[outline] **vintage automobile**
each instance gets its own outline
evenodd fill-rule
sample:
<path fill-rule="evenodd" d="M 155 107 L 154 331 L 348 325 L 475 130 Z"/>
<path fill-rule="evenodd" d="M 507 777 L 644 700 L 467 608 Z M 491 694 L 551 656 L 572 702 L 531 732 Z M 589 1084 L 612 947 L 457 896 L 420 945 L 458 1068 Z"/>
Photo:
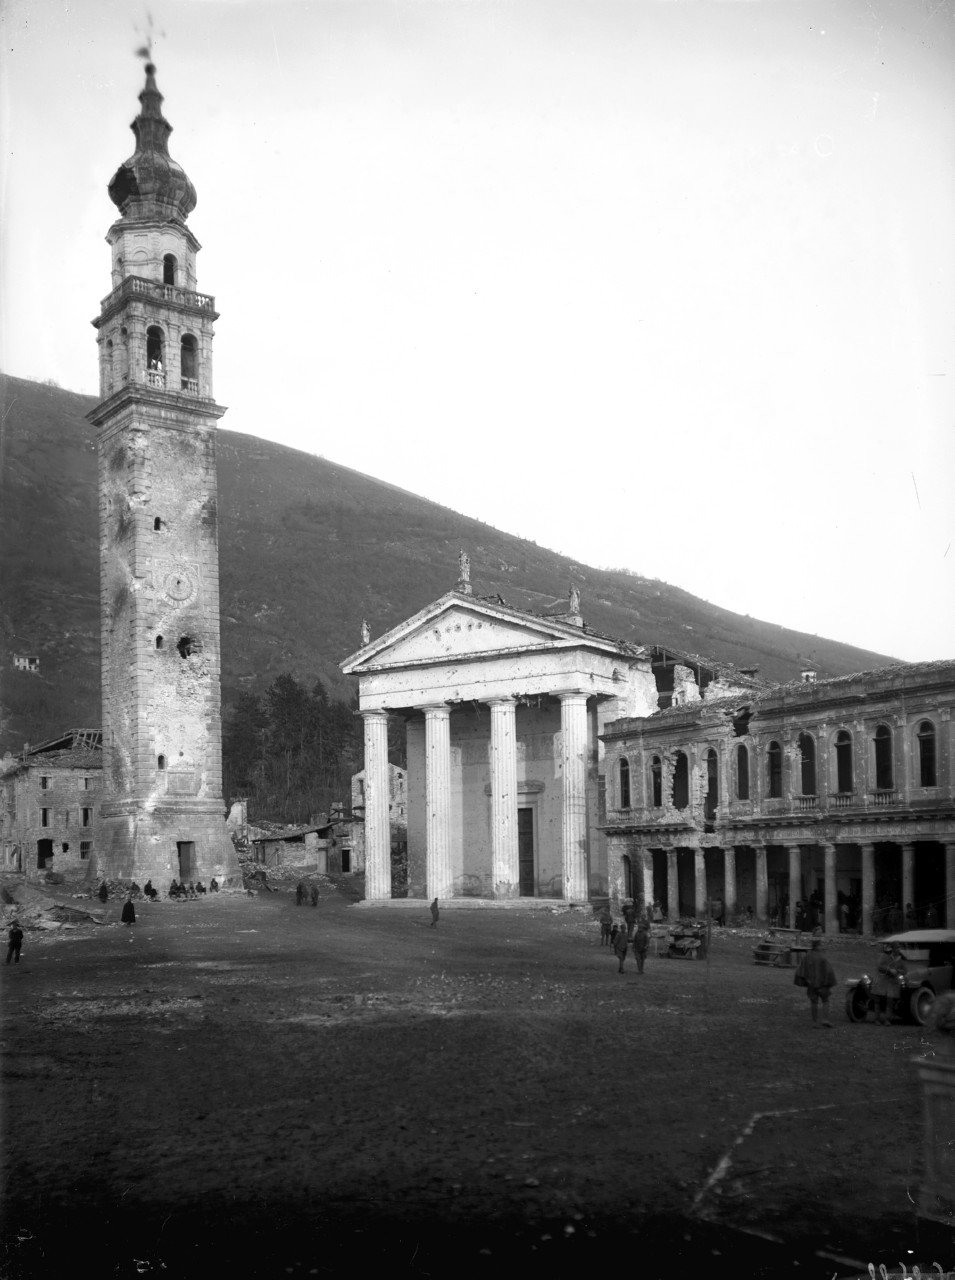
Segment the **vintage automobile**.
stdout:
<path fill-rule="evenodd" d="M 955 987 L 955 930 L 930 929 L 898 933 L 882 939 L 883 944 L 898 944 L 906 963 L 906 972 L 902 982 L 902 992 L 896 1008 L 896 1015 L 920 1025 L 926 1025 L 937 996 Z M 865 1021 L 868 1013 L 876 1008 L 872 993 L 874 973 L 847 980 L 846 1011 L 849 1020 L 855 1022 Z"/>

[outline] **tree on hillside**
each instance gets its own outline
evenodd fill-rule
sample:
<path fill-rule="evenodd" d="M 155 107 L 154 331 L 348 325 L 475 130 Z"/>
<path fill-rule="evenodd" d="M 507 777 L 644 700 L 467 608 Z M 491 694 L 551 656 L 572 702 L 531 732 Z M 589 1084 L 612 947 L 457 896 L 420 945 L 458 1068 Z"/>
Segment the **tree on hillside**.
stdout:
<path fill-rule="evenodd" d="M 331 699 L 320 680 L 310 689 L 288 672 L 277 677 L 262 696 L 243 692 L 223 719 L 223 785 L 228 800 L 242 796 L 248 800 L 252 817 L 285 822 L 305 822 L 321 812 L 327 812 L 335 801 L 349 803 L 351 776 L 362 767 L 362 732 L 353 704 Z"/>

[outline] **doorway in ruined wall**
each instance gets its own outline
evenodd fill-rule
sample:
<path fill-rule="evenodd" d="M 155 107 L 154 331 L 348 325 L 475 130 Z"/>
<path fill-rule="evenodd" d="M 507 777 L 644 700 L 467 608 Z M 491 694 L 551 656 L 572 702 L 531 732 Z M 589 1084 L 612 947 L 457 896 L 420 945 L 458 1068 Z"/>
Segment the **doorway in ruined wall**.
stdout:
<path fill-rule="evenodd" d="M 41 870 L 48 869 L 52 866 L 53 856 L 53 843 L 52 839 L 42 839 L 37 841 L 37 869 Z"/>
<path fill-rule="evenodd" d="M 191 882 L 195 877 L 195 844 L 191 841 L 177 841 L 177 850 L 180 882 Z"/>
<path fill-rule="evenodd" d="M 696 918 L 696 867 L 695 853 L 694 849 L 682 848 L 677 850 L 677 872 L 679 915 L 683 918 Z"/>
<path fill-rule="evenodd" d="M 519 897 L 537 897 L 537 880 L 535 860 L 535 827 L 533 806 L 520 806 L 517 812 L 518 855 L 519 869 Z"/>
<path fill-rule="evenodd" d="M 664 913 L 667 909 L 668 895 L 668 887 L 667 854 L 665 849 L 652 849 L 653 887 L 654 901 L 659 904 Z"/>

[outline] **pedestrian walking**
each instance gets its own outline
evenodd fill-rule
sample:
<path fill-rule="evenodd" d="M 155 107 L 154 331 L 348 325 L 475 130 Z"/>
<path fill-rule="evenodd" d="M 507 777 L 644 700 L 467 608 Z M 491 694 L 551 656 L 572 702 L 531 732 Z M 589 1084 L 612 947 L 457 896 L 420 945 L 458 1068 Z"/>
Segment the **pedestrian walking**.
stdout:
<path fill-rule="evenodd" d="M 623 914 L 626 925 L 628 941 L 632 937 L 637 917 L 637 910 L 633 901 L 627 898 L 623 906 Z"/>
<path fill-rule="evenodd" d="M 8 948 L 6 960 L 7 964 L 11 963 L 11 959 L 15 963 L 19 963 L 23 939 L 23 932 L 18 921 L 14 919 L 10 926 L 8 934 Z"/>
<path fill-rule="evenodd" d="M 644 966 L 650 943 L 650 925 L 645 919 L 641 919 L 638 923 L 634 934 L 633 947 L 639 975 L 644 972 Z"/>
<path fill-rule="evenodd" d="M 134 924 L 136 919 L 135 907 L 133 901 L 132 893 L 128 893 L 122 908 L 121 916 L 121 920 L 123 924 L 128 926 Z"/>
<path fill-rule="evenodd" d="M 312 884 L 309 893 L 310 904 L 313 908 L 317 908 L 319 897 L 319 891 L 317 885 Z"/>
<path fill-rule="evenodd" d="M 613 937 L 613 948 L 618 960 L 618 973 L 624 973 L 624 965 L 629 945 L 629 940 L 626 927 L 618 927 Z"/>
<path fill-rule="evenodd" d="M 431 927 L 436 927 L 438 923 L 439 913 L 438 899 L 437 897 L 430 903 Z"/>
<path fill-rule="evenodd" d="M 306 894 L 306 885 L 301 881 L 297 884 L 295 893 L 296 905 L 301 906 L 305 900 Z"/>
<path fill-rule="evenodd" d="M 829 1001 L 832 988 L 836 986 L 837 981 L 830 962 L 822 953 L 822 937 L 820 931 L 812 937 L 810 949 L 803 957 L 799 964 L 794 980 L 795 984 L 806 988 L 811 1007 L 811 1016 L 813 1027 L 818 1028 L 818 1007 L 821 1000 L 823 1007 L 823 1020 L 821 1025 L 826 1028 L 831 1028 L 832 1024 L 829 1018 Z"/>

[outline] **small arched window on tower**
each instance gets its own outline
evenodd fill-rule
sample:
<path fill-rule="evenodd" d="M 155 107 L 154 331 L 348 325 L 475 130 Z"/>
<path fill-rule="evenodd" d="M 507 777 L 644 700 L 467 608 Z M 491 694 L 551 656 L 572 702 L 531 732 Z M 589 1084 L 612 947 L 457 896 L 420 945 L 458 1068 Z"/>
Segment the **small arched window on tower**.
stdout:
<path fill-rule="evenodd" d="M 159 771 L 164 771 L 166 768 L 166 756 L 163 754 L 159 754 L 157 758 L 157 767 Z"/>
<path fill-rule="evenodd" d="M 621 757 L 619 763 L 619 783 L 620 809 L 629 809 L 631 805 L 630 770 L 629 763 L 626 757 Z"/>
<path fill-rule="evenodd" d="M 848 730 L 842 730 L 837 733 L 835 740 L 836 770 L 836 788 L 838 793 L 848 794 L 853 791 L 852 737 Z"/>
<path fill-rule="evenodd" d="M 110 337 L 105 344 L 104 375 L 104 389 L 107 394 L 111 394 L 113 389 L 114 377 L 114 346 L 113 341 Z"/>
<path fill-rule="evenodd" d="M 164 285 L 173 286 L 177 285 L 177 261 L 174 255 L 170 254 L 166 254 L 163 259 L 163 281 Z"/>
<path fill-rule="evenodd" d="M 874 740 L 876 787 L 877 791 L 893 790 L 893 776 L 892 743 L 891 731 L 887 725 L 881 724 L 876 728 Z"/>
<path fill-rule="evenodd" d="M 149 326 L 146 332 L 147 385 L 164 390 L 166 384 L 164 343 L 162 330 L 157 326 Z"/>
<path fill-rule="evenodd" d="M 180 357 L 181 365 L 181 390 L 193 394 L 198 394 L 198 348 L 195 336 L 187 334 L 182 337 Z"/>
<path fill-rule="evenodd" d="M 919 724 L 917 735 L 919 759 L 919 782 L 921 787 L 935 787 L 937 783 L 936 760 L 936 735 L 935 728 L 932 722 L 925 720 Z"/>

